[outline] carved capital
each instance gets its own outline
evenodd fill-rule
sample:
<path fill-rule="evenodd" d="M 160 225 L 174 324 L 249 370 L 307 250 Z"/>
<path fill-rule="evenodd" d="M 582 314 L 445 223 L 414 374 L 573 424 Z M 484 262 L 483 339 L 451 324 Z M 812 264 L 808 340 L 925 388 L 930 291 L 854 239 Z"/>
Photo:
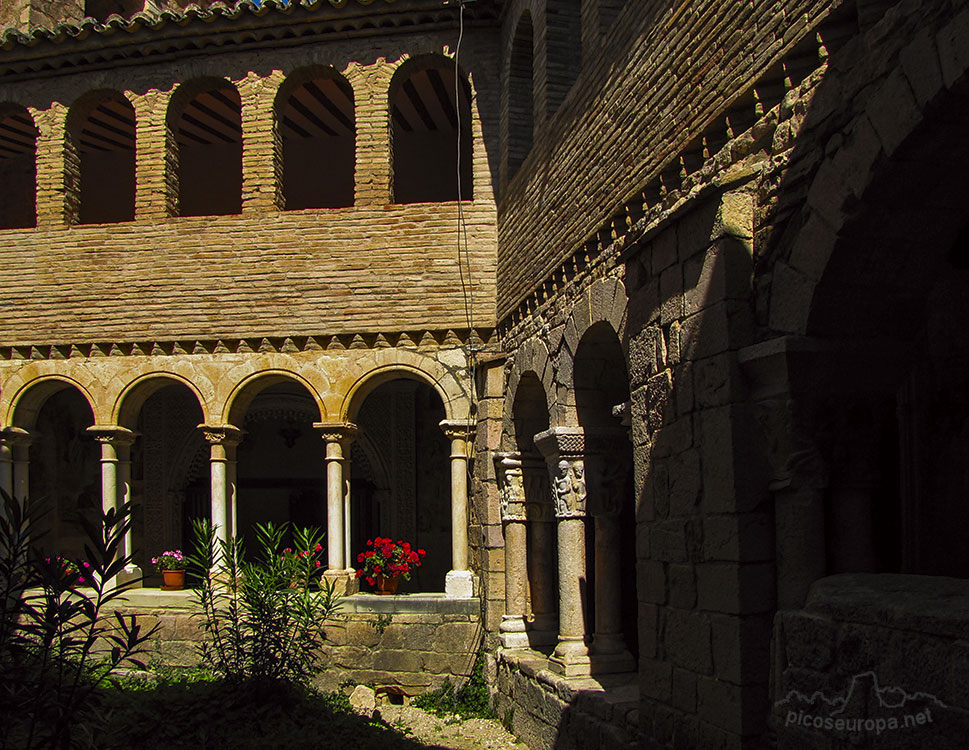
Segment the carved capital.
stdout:
<path fill-rule="evenodd" d="M 20 447 L 28 447 L 32 442 L 34 436 L 26 430 L 22 428 L 9 426 L 11 427 L 5 427 L 0 430 L 0 442 L 11 448 Z"/>
<path fill-rule="evenodd" d="M 501 517 L 503 521 L 526 521 L 524 477 L 520 453 L 494 453 L 494 459 L 500 494 Z"/>
<path fill-rule="evenodd" d="M 586 487 L 584 461 L 580 458 L 560 458 L 554 466 L 552 475 L 553 497 L 556 517 L 560 519 L 582 517 L 586 515 L 587 492 Z"/>
<path fill-rule="evenodd" d="M 578 427 L 556 427 L 534 435 L 534 441 L 537 448 L 547 460 L 554 460 L 561 456 L 566 458 L 579 457 L 585 454 L 586 444 L 585 431 Z"/>
<path fill-rule="evenodd" d="M 219 445 L 227 447 L 235 447 L 240 443 L 244 435 L 243 431 L 236 427 L 231 425 L 208 425 L 202 424 L 197 427 L 202 431 L 207 442 L 211 445 Z"/>
<path fill-rule="evenodd" d="M 470 440 L 473 435 L 476 423 L 472 420 L 442 420 L 439 424 L 446 437 L 450 440 Z"/>
<path fill-rule="evenodd" d="M 345 447 L 349 445 L 355 438 L 359 432 L 358 425 L 351 423 L 320 423 L 313 423 L 314 429 L 318 430 L 325 442 L 336 442 L 340 443 Z"/>
<path fill-rule="evenodd" d="M 138 433 L 126 428 L 120 426 L 104 425 L 94 425 L 87 428 L 86 432 L 94 438 L 98 443 L 114 445 L 115 447 L 132 445 L 138 436 Z"/>

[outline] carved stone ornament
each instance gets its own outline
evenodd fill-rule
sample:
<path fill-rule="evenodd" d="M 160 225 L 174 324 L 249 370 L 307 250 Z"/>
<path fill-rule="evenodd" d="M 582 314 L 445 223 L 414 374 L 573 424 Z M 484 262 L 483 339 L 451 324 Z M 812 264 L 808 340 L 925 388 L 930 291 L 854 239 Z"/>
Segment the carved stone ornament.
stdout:
<path fill-rule="evenodd" d="M 346 444 L 350 443 L 357 435 L 359 430 L 356 424 L 350 423 L 314 423 L 313 427 L 320 432 L 325 442 L 338 442 Z"/>
<path fill-rule="evenodd" d="M 499 485 L 501 517 L 503 521 L 522 521 L 526 520 L 524 478 L 520 456 L 516 453 L 495 453 L 494 458 Z"/>
<path fill-rule="evenodd" d="M 555 514 L 557 518 L 569 518 L 584 517 L 586 513 L 586 504 L 587 496 L 584 465 L 581 459 L 561 459 L 557 462 L 553 483 L 554 488 L 553 495 L 555 507 Z"/>
<path fill-rule="evenodd" d="M 126 428 L 118 426 L 107 426 L 96 425 L 89 427 L 86 431 L 99 443 L 105 443 L 117 446 L 133 444 L 138 434 Z"/>
<path fill-rule="evenodd" d="M 211 444 L 218 445 L 235 446 L 241 441 L 244 435 L 243 431 L 236 427 L 231 425 L 204 425 L 198 425 L 207 442 Z"/>

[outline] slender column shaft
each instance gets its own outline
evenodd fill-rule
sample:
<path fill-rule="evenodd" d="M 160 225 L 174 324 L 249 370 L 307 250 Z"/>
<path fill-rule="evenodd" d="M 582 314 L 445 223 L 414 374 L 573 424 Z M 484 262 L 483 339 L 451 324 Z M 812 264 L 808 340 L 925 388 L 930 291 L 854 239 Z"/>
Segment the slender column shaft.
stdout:
<path fill-rule="evenodd" d="M 582 605 L 584 591 L 586 587 L 585 520 L 581 517 L 559 518 L 558 525 L 559 620 L 559 635 L 555 654 L 562 659 L 572 659 L 586 656 L 588 652 L 585 642 L 586 625 L 584 609 Z"/>
<path fill-rule="evenodd" d="M 109 439 L 101 440 L 101 469 L 102 491 L 102 511 L 106 513 L 117 509 L 118 489 L 117 482 L 118 464 L 117 449 L 115 443 Z"/>
<path fill-rule="evenodd" d="M 451 442 L 450 460 L 451 466 L 451 522 L 452 566 L 446 577 L 445 592 L 449 597 L 469 597 L 473 595 L 473 578 L 468 567 L 468 462 L 467 447 L 473 423 L 469 421 L 457 420 L 446 420 L 439 423 Z"/>
<path fill-rule="evenodd" d="M 233 452 L 233 460 L 226 460 L 227 504 L 228 502 L 227 515 L 227 522 L 229 537 L 233 539 L 238 539 L 238 526 L 237 509 L 238 499 L 237 476 L 237 463 L 234 459 L 234 450 Z"/>
<path fill-rule="evenodd" d="M 228 541 L 234 535 L 235 499 L 235 473 L 234 469 L 235 451 L 243 435 L 242 431 L 231 425 L 199 425 L 210 445 L 211 506 L 210 511 L 211 522 L 216 531 L 216 537 L 222 541 Z"/>
<path fill-rule="evenodd" d="M 216 531 L 217 537 L 224 542 L 228 539 L 226 503 L 227 499 L 227 477 L 225 452 L 223 444 L 211 444 L 210 449 L 211 506 L 211 522 Z"/>
<path fill-rule="evenodd" d="M 101 466 L 102 512 L 106 514 L 116 510 L 130 498 L 130 447 L 136 436 L 131 430 L 118 426 L 108 426 L 94 425 L 87 430 L 101 446 Z M 119 558 L 123 559 L 129 556 L 133 547 L 132 530 L 130 526 L 122 538 L 118 552 Z M 126 564 L 125 571 L 119 575 L 116 584 L 140 578 L 140 570 L 130 564 Z"/>
<path fill-rule="evenodd" d="M 117 447 L 118 458 L 117 469 L 117 497 L 120 505 L 126 505 L 132 502 L 131 468 L 130 453 L 130 444 L 122 444 Z M 133 526 L 130 526 L 124 536 L 121 552 L 122 556 L 126 557 L 133 554 Z"/>
<path fill-rule="evenodd" d="M 13 480 L 14 468 L 14 463 L 12 447 L 6 440 L 0 443 L 0 486 L 9 496 L 14 494 Z"/>
<path fill-rule="evenodd" d="M 622 652 L 625 648 L 622 635 L 621 616 L 621 568 L 618 518 L 610 514 L 595 518 L 596 539 L 595 552 L 596 561 L 595 594 L 596 605 L 595 616 L 595 631 L 592 652 L 597 654 Z"/>
<path fill-rule="evenodd" d="M 24 442 L 13 445 L 13 486 L 14 496 L 22 503 L 24 499 L 29 497 L 29 442 Z"/>
<path fill-rule="evenodd" d="M 554 631 L 557 627 L 557 593 L 554 576 L 556 569 L 556 526 L 554 522 L 541 520 L 530 522 L 532 536 L 529 548 L 529 558 L 531 569 L 531 605 L 534 629 L 541 631 Z"/>
<path fill-rule="evenodd" d="M 326 440 L 327 497 L 327 534 L 328 568 L 334 570 L 342 570 L 346 568 L 346 549 L 344 529 L 344 522 L 346 510 L 344 504 L 343 455 L 341 440 Z"/>

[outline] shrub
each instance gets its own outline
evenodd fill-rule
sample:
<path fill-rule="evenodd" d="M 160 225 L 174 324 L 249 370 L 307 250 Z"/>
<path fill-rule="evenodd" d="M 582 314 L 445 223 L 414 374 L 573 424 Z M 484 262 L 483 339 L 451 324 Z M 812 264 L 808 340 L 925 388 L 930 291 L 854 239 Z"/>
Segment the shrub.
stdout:
<path fill-rule="evenodd" d="M 103 513 L 99 525 L 81 517 L 80 522 L 89 542 L 84 547 L 88 560 L 80 562 L 45 557 L 36 551 L 38 537 L 34 524 L 39 514 L 33 502 L 26 499 L 21 504 L 0 488 L 3 510 L 0 516 L 0 646 L 0 747 L 33 748 L 69 748 L 78 717 L 96 709 L 96 690 L 123 661 L 141 664 L 133 658 L 155 630 L 143 634 L 134 617 L 126 618 L 116 612 L 106 614 L 107 607 L 132 584 L 114 585 L 113 581 L 132 559 L 119 556 L 123 538 L 131 524 L 131 504 Z M 71 591 L 82 579 L 89 588 Z"/>
<path fill-rule="evenodd" d="M 475 661 L 472 671 L 464 685 L 456 690 L 448 678 L 440 688 L 417 697 L 413 703 L 418 707 L 439 715 L 456 714 L 464 718 L 494 718 L 489 688 L 484 677 L 484 664 L 483 653 L 479 653 Z"/>
<path fill-rule="evenodd" d="M 323 644 L 323 622 L 339 609 L 340 602 L 330 582 L 319 579 L 317 562 L 322 550 L 322 533 L 312 528 L 294 531 L 296 547 L 310 552 L 303 555 L 286 555 L 280 550 L 288 525 L 256 525 L 256 534 L 260 549 L 256 562 L 244 562 L 245 553 L 241 540 L 219 540 L 210 522 L 203 519 L 194 523 L 195 553 L 189 557 L 189 571 L 201 580 L 196 592 L 208 638 L 201 645 L 201 660 L 219 675 L 233 682 L 289 682 L 306 685 L 313 675 Z"/>

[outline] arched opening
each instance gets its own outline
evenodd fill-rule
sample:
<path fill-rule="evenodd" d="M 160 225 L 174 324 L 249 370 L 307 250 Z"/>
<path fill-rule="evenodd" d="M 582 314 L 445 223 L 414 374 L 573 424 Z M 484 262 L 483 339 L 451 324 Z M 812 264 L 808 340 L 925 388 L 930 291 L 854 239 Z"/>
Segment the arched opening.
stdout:
<path fill-rule="evenodd" d="M 276 120 L 281 150 L 281 167 L 284 205 L 286 210 L 353 206 L 354 200 L 355 148 L 355 116 L 353 91 L 347 80 L 332 70 L 319 69 L 293 74 L 281 89 L 276 102 Z"/>
<path fill-rule="evenodd" d="M 38 132 L 29 113 L 23 108 L 0 109 L 0 229 L 29 228 L 36 226 L 36 140 Z"/>
<path fill-rule="evenodd" d="M 472 153 L 470 87 L 463 73 L 459 76 L 456 94 L 454 65 L 445 59 L 431 57 L 409 61 L 397 71 L 390 87 L 391 125 L 394 203 L 406 203 L 456 201 L 460 195 L 461 200 L 472 200 Z"/>
<path fill-rule="evenodd" d="M 444 592 L 446 575 L 451 565 L 449 442 L 439 426 L 445 415 L 443 402 L 435 389 L 422 382 L 403 377 L 382 383 L 365 397 L 355 418 L 359 429 L 350 464 L 351 508 L 350 528 L 351 548 L 350 562 L 354 565 L 358 553 L 364 551 L 367 540 L 377 536 L 404 540 L 428 552 L 410 581 L 401 581 L 400 592 Z"/>
<path fill-rule="evenodd" d="M 115 223 L 134 220 L 135 206 L 135 115 L 133 107 L 124 96 L 112 92 L 84 97 L 73 106 L 68 117 L 68 154 L 75 156 L 78 178 L 77 191 L 79 224 Z"/>
<path fill-rule="evenodd" d="M 149 561 L 166 550 L 180 549 L 184 552 L 193 549 L 192 520 L 210 517 L 208 447 L 198 426 L 203 420 L 202 409 L 195 394 L 185 384 L 161 377 L 143 384 L 141 389 L 128 396 L 125 412 L 130 415 L 130 426 L 138 436 L 131 449 L 131 469 L 133 512 L 133 551 L 136 563 L 144 573 L 147 586 L 158 586 L 162 580 Z"/>
<path fill-rule="evenodd" d="M 513 41 L 509 63 L 508 104 L 508 180 L 514 177 L 530 152 L 533 143 L 534 113 L 533 90 L 534 71 L 533 58 L 533 28 L 530 14 L 526 11 L 519 21 Z"/>
<path fill-rule="evenodd" d="M 169 161 L 170 186 L 177 200 L 177 216 L 228 215 L 242 213 L 242 145 L 241 100 L 236 87 L 224 80 L 204 80 L 182 85 L 173 97 L 168 114 L 169 131 L 174 150 L 174 158 Z"/>
<path fill-rule="evenodd" d="M 79 521 L 83 516 L 95 523 L 101 512 L 100 447 L 87 431 L 95 422 L 88 400 L 75 388 L 66 385 L 47 397 L 37 411 L 35 423 L 30 427 L 31 443 L 29 449 L 29 498 L 41 501 L 46 512 L 37 520 L 35 546 L 47 555 L 57 555 L 72 559 L 85 559 L 84 547 L 87 538 Z"/>
<path fill-rule="evenodd" d="M 110 16 L 116 14 L 127 20 L 134 14 L 144 10 L 145 0 L 87 0 L 84 4 L 85 16 L 94 18 L 99 21 L 104 21 Z"/>
<path fill-rule="evenodd" d="M 581 19 L 582 0 L 547 0 L 546 9 L 546 30 L 547 44 L 546 111 L 550 117 L 558 110 L 578 76 L 582 66 Z"/>
<path fill-rule="evenodd" d="M 324 458 L 325 444 L 314 424 L 321 421 L 319 409 L 313 396 L 302 383 L 287 379 L 274 382 L 263 387 L 249 403 L 241 425 L 244 435 L 237 452 L 237 517 L 238 533 L 250 558 L 259 553 L 254 526 L 270 522 L 277 525 L 287 523 L 298 528 L 311 526 L 326 531 L 326 488 Z M 327 533 L 322 544 L 344 544 L 344 539 L 334 539 Z"/>
<path fill-rule="evenodd" d="M 623 424 L 629 401 L 629 383 L 623 352 L 617 335 L 607 322 L 592 324 L 581 338 L 574 360 L 574 381 L 577 417 L 585 435 L 585 476 L 588 495 L 587 562 L 587 623 L 595 626 L 589 654 L 617 658 L 626 651 L 636 657 L 638 649 L 636 577 L 627 573 L 636 569 L 636 526 L 633 484 L 633 453 L 627 425 Z"/>
<path fill-rule="evenodd" d="M 527 596 L 526 628 L 530 646 L 537 649 L 554 647 L 558 632 L 558 560 L 556 536 L 556 521 L 552 505 L 546 461 L 534 443 L 534 436 L 549 429 L 549 415 L 546 395 L 541 382 L 533 372 L 527 372 L 520 378 L 512 408 L 515 442 L 521 457 L 523 485 L 526 506 Z"/>

